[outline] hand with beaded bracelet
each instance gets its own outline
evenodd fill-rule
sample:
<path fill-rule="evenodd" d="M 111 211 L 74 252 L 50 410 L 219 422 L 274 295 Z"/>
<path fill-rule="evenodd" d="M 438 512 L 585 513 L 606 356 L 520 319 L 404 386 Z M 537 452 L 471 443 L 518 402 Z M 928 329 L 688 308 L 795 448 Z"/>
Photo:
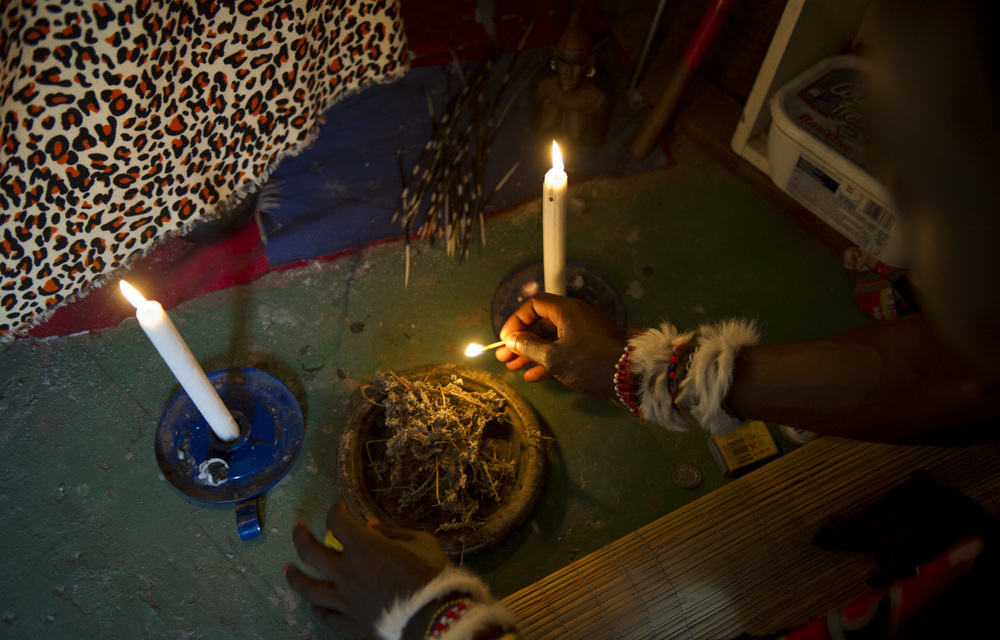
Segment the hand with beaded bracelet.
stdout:
<path fill-rule="evenodd" d="M 285 577 L 291 587 L 310 604 L 314 615 L 324 624 L 334 629 L 386 640 L 408 640 L 432 637 L 436 640 L 487 640 L 500 637 L 514 628 L 514 619 L 508 610 L 493 599 L 484 583 L 472 574 L 453 565 L 431 533 L 389 526 L 376 520 L 363 525 L 349 514 L 342 500 L 330 510 L 325 523 L 329 531 L 342 544 L 342 549 L 329 548 L 312 535 L 305 523 L 299 522 L 293 528 L 293 542 L 300 559 L 322 574 L 321 578 L 312 577 L 290 562 L 285 567 Z"/>
<path fill-rule="evenodd" d="M 819 434 L 882 442 L 941 443 L 996 441 L 997 383 L 963 361 L 924 313 L 871 324 L 834 335 L 793 343 L 758 345 L 759 334 L 754 321 L 735 319 L 705 323 L 693 330 L 680 330 L 667 322 L 628 337 L 599 310 L 579 301 L 542 294 L 524 304 L 500 331 L 508 346 L 495 354 L 512 370 L 530 366 L 524 378 L 532 382 L 552 375 L 572 388 L 625 405 L 637 400 L 639 417 L 681 432 L 695 425 L 720 436 L 752 419 L 808 430 Z M 619 388 L 614 375 L 626 343 L 632 346 L 626 370 L 632 389 Z M 672 389 L 670 383 L 670 360 L 678 350 Z M 928 361 L 935 361 L 933 384 L 926 375 Z"/>
<path fill-rule="evenodd" d="M 513 370 L 531 366 L 525 374 L 525 380 L 534 381 L 553 376 L 572 388 L 590 395 L 616 400 L 636 416 L 659 423 L 673 430 L 686 431 L 693 422 L 716 434 L 727 433 L 745 422 L 727 405 L 726 397 L 731 386 L 736 359 L 743 347 L 756 344 L 760 338 L 753 323 L 741 319 L 703 325 L 696 331 L 680 332 L 667 322 L 627 338 L 624 330 L 614 325 L 602 310 L 575 299 L 541 294 L 528 300 L 514 313 L 501 330 L 500 335 L 507 345 L 497 350 L 496 357 Z"/>

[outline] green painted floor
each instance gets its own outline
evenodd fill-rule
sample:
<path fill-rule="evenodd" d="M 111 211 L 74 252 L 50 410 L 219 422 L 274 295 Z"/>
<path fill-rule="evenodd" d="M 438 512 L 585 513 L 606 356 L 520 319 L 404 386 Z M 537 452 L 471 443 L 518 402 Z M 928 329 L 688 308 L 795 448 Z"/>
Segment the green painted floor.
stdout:
<path fill-rule="evenodd" d="M 281 577 L 281 565 L 295 557 L 289 531 L 299 517 L 321 531 L 326 510 L 337 499 L 336 452 L 341 428 L 374 370 L 440 362 L 469 362 L 461 352 L 468 341 L 488 342 L 493 336 L 488 308 L 495 288 L 509 271 L 541 257 L 541 203 L 536 200 L 487 220 L 487 247 L 476 247 L 464 265 L 448 261 L 442 249 L 416 245 L 409 289 L 403 289 L 403 252 L 400 242 L 373 247 L 339 260 L 266 276 L 253 284 L 199 297 L 169 313 L 206 371 L 233 365 L 256 367 L 278 376 L 296 393 L 306 415 L 306 442 L 292 471 L 263 497 L 263 536 L 244 544 L 238 536 L 232 507 L 190 501 L 164 480 L 154 457 L 153 436 L 161 411 L 179 387 L 133 319 L 111 330 L 43 341 L 21 341 L 0 354 L 0 477 L 3 489 L 0 498 L 0 636 L 7 638 L 335 638 L 320 627 Z M 676 167 L 628 178 L 571 184 L 568 254 L 606 275 L 621 293 L 630 326 L 647 327 L 666 319 L 684 328 L 733 314 L 759 318 L 766 343 L 816 338 L 866 323 L 851 297 L 853 285 L 838 256 L 802 231 L 759 193 L 683 137 L 672 146 Z M 465 558 L 466 565 L 483 574 L 498 595 L 506 595 L 718 487 L 726 481 L 707 452 L 705 433 L 673 434 L 656 425 L 638 421 L 611 403 L 578 395 L 552 381 L 528 385 L 488 355 L 474 364 L 503 377 L 534 406 L 549 437 L 549 471 L 542 497 L 527 522 L 494 548 Z M 677 464 L 693 464 L 703 473 L 703 483 L 693 491 L 673 485 L 669 472 Z M 793 445 L 776 436 L 785 452 Z"/>

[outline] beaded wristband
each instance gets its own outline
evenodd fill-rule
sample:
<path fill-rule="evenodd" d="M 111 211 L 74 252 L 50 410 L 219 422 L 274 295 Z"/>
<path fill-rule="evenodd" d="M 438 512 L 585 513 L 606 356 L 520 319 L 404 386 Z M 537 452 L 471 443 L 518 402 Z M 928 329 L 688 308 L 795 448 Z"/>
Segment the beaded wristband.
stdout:
<path fill-rule="evenodd" d="M 668 373 L 668 389 L 672 397 L 676 397 L 675 390 L 675 384 L 677 376 L 677 370 L 679 359 L 679 353 L 684 345 L 678 343 L 675 347 L 669 360 Z"/>
<path fill-rule="evenodd" d="M 676 344 L 669 361 L 668 370 L 668 389 L 674 409 L 684 421 L 695 424 L 689 408 L 683 405 L 678 398 L 680 385 L 689 372 L 696 348 L 698 334 L 696 332 L 687 343 Z"/>
<path fill-rule="evenodd" d="M 677 399 L 679 386 L 689 372 L 697 347 L 699 334 L 695 331 L 687 342 L 676 344 L 669 360 L 668 371 L 668 389 L 674 407 L 678 406 Z"/>
<path fill-rule="evenodd" d="M 438 611 L 431 620 L 424 636 L 425 640 L 439 640 L 443 634 L 447 631 L 468 611 L 471 599 L 462 598 L 450 601 L 442 605 Z"/>
<path fill-rule="evenodd" d="M 634 417 L 640 417 L 639 402 L 635 399 L 634 394 L 636 390 L 636 386 L 631 378 L 631 374 L 629 370 L 629 353 L 635 348 L 631 345 L 626 345 L 623 353 L 620 357 L 614 369 L 616 369 L 613 380 L 615 392 L 621 403 L 631 411 Z"/>
<path fill-rule="evenodd" d="M 672 404 L 682 418 L 692 424 L 700 424 L 692 412 L 692 403 L 690 399 L 686 403 L 679 400 L 679 388 L 683 380 L 689 373 L 699 346 L 700 332 L 696 330 L 687 344 L 676 344 L 668 364 L 668 390 L 670 394 Z M 728 398 L 724 397 L 721 402 L 721 408 L 732 419 L 745 422 L 733 409 L 728 402 Z"/>

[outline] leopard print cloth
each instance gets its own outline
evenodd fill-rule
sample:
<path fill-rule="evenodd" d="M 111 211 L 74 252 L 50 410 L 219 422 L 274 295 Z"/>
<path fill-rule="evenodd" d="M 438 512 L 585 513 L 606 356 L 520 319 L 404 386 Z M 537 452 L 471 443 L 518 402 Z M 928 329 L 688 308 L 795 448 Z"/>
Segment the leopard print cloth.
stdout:
<path fill-rule="evenodd" d="M 409 66 L 398 1 L 320 0 L 166 1 L 0 0 L 0 343 L 8 342 L 45 318 L 61 304 L 99 284 L 160 241 L 190 228 L 195 221 L 219 214 L 259 187 L 283 157 L 300 152 L 312 139 L 324 113 L 335 101 L 371 83 L 397 79 Z"/>

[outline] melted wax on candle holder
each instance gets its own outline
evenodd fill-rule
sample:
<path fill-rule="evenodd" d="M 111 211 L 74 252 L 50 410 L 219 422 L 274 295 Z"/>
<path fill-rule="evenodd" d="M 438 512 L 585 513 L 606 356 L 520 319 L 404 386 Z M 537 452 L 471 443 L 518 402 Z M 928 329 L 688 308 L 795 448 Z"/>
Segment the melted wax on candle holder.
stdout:
<path fill-rule="evenodd" d="M 304 427 L 301 407 L 292 392 L 277 378 L 256 369 L 240 368 L 211 372 L 208 377 L 240 429 L 240 436 L 232 441 L 222 441 L 212 430 L 186 393 L 182 390 L 169 402 L 160 419 L 155 440 L 157 461 L 164 476 L 174 487 L 189 497 L 210 503 L 237 503 L 237 521 L 241 540 L 260 534 L 255 506 L 249 502 L 279 481 L 293 464 L 301 447 Z"/>

